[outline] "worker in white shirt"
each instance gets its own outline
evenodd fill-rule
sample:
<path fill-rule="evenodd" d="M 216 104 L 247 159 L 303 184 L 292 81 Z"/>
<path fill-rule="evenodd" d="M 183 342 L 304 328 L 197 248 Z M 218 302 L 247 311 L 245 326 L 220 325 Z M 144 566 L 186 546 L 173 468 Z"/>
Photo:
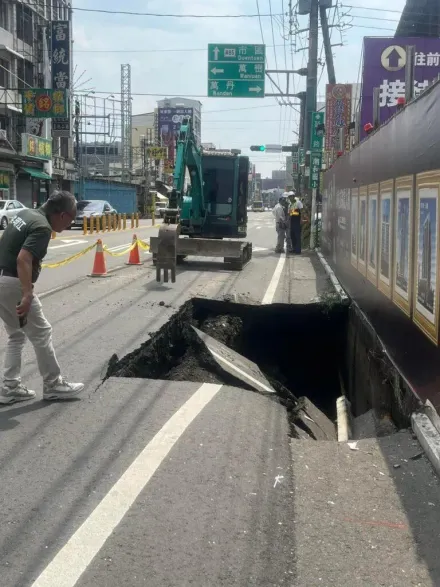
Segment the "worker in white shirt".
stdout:
<path fill-rule="evenodd" d="M 292 248 L 289 228 L 288 205 L 288 198 L 283 195 L 279 200 L 278 204 L 273 209 L 273 215 L 275 219 L 275 223 L 277 235 L 277 244 L 275 250 L 276 253 L 285 253 L 284 243 L 287 239 L 287 248 L 289 253 Z"/>

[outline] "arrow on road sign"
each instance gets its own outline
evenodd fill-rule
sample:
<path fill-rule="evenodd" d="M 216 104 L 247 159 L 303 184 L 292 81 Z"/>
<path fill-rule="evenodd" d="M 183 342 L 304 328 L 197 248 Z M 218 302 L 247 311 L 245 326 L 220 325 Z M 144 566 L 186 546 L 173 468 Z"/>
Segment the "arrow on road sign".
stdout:
<path fill-rule="evenodd" d="M 255 86 L 257 87 L 251 87 L 249 88 L 249 92 L 256 92 L 257 94 L 261 92 L 262 90 L 263 89 L 259 86 Z"/>
<path fill-rule="evenodd" d="M 211 71 L 214 75 L 222 73 L 224 73 L 224 69 L 218 69 L 214 67 Z"/>
<path fill-rule="evenodd" d="M 218 59 L 218 55 L 220 51 L 218 47 L 216 47 L 213 52 L 214 52 L 214 60 L 217 61 Z"/>

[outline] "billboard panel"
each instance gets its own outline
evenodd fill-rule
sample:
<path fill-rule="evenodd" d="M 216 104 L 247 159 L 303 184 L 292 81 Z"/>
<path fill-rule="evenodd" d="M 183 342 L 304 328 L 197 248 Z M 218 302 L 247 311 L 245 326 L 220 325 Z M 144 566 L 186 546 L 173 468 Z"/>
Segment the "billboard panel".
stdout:
<path fill-rule="evenodd" d="M 174 162 L 175 158 L 175 152 L 177 136 L 179 130 L 183 119 L 187 117 L 193 118 L 193 108 L 158 108 L 158 135 L 160 146 L 167 147 L 168 149 L 168 158 Z"/>
<path fill-rule="evenodd" d="M 52 21 L 51 26 L 51 64 L 52 86 L 54 90 L 70 91 L 71 87 L 71 42 L 70 25 L 69 21 Z M 55 118 L 52 122 L 52 129 L 55 136 L 60 136 L 69 137 L 71 133 L 71 125 L 68 111 L 64 117 Z"/>
<path fill-rule="evenodd" d="M 416 48 L 415 81 L 415 95 L 421 94 L 440 73 L 440 38 L 383 38 L 365 37 L 364 42 L 364 61 L 363 70 L 361 116 L 361 137 L 366 136 L 363 129 L 365 124 L 373 121 L 373 89 L 376 87 L 380 88 L 380 123 L 384 122 L 396 112 L 398 98 L 405 98 L 405 83 L 406 47 L 413 44 Z"/>
<path fill-rule="evenodd" d="M 325 141 L 325 148 L 328 152 L 334 149 L 335 152 L 339 151 L 339 128 L 344 126 L 346 139 L 345 144 L 345 149 L 349 149 L 349 125 L 351 121 L 352 93 L 352 88 L 351 84 L 327 84 L 326 89 L 326 121 L 325 126 L 326 130 Z"/>

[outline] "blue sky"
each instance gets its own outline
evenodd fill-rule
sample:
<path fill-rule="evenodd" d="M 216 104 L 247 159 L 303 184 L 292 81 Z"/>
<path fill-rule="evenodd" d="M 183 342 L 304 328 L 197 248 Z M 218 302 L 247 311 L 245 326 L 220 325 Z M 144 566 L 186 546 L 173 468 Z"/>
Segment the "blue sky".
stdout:
<path fill-rule="evenodd" d="M 74 60 L 78 77 L 85 70 L 82 80 L 91 79 L 87 86 L 104 96 L 120 91 L 120 63 L 130 63 L 132 68 L 132 90 L 134 94 L 159 94 L 155 96 L 133 96 L 133 114 L 152 111 L 158 98 L 189 94 L 199 96 L 203 104 L 202 125 L 202 141 L 215 143 L 217 147 L 241 148 L 247 155 L 250 144 L 280 143 L 287 144 L 295 140 L 294 131 L 298 131 L 298 113 L 288 105 L 280 106 L 274 98 L 254 99 L 205 99 L 207 86 L 207 43 L 262 43 L 262 36 L 258 18 L 217 19 L 165 18 L 146 16 L 128 16 L 74 11 Z M 343 33 L 342 40 L 345 46 L 333 48 L 337 81 L 343 83 L 356 82 L 359 78 L 362 36 L 392 36 L 400 14 L 406 0 L 347 0 L 343 3 L 357 8 L 339 8 L 340 21 L 354 25 Z M 144 12 L 187 14 L 257 14 L 257 0 L 84 0 L 75 0 L 73 7 Z M 295 69 L 306 66 L 306 51 L 298 50 L 307 44 L 304 34 L 297 35 L 296 48 L 292 48 L 288 32 L 288 18 L 280 16 L 288 10 L 289 0 L 258 0 L 260 14 L 269 14 L 271 6 L 273 19 L 264 16 L 261 20 L 269 68 L 292 69 L 292 62 Z M 258 155 L 252 154 L 252 160 L 264 177 L 270 175 L 271 170 L 283 168 L 285 156 L 265 154 Z M 305 78 L 296 76 L 295 93 L 305 89 Z M 324 69 L 318 92 L 322 99 L 327 81 Z M 341 32 L 333 28 L 332 43 L 341 43 Z M 307 28 L 307 17 L 302 16 L 298 18 L 299 28 Z M 334 16 L 332 10 L 329 14 L 331 22 Z M 380 12 L 365 9 L 380 8 Z M 389 12 L 383 10 L 385 3 Z"/>

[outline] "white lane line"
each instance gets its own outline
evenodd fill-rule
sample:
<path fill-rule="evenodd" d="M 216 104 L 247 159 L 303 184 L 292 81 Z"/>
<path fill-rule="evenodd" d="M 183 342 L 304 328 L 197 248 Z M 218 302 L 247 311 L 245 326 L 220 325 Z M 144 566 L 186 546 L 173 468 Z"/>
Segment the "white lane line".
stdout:
<path fill-rule="evenodd" d="M 216 352 L 210 347 L 208 345 L 208 348 L 211 354 L 220 361 L 226 364 L 230 368 L 234 370 L 238 373 L 243 377 L 255 384 L 259 386 L 265 391 L 272 393 L 274 393 L 274 390 L 267 386 L 263 383 L 247 373 Z"/>
<path fill-rule="evenodd" d="M 132 243 L 126 243 L 128 244 L 117 245 L 119 246 L 109 247 L 108 249 L 109 251 L 114 252 L 125 249 L 131 246 Z"/>
<path fill-rule="evenodd" d="M 191 397 L 165 424 L 138 456 L 90 515 L 83 523 L 35 581 L 31 587 L 74 587 L 82 575 L 143 490 L 168 454 L 192 422 L 217 394 L 223 386 L 204 383 Z"/>
<path fill-rule="evenodd" d="M 270 283 L 262 301 L 262 305 L 271 304 L 275 296 L 278 285 L 281 278 L 282 273 L 283 269 L 286 259 L 286 255 L 282 254 L 280 257 Z"/>
<path fill-rule="evenodd" d="M 83 244 L 89 242 L 86 240 L 73 240 L 65 244 L 60 245 L 52 246 L 49 247 L 49 250 L 53 250 L 67 247 L 74 246 L 79 244 Z"/>
<path fill-rule="evenodd" d="M 259 226 L 256 226 L 255 229 L 257 230 L 259 230 L 263 227 Z"/>

